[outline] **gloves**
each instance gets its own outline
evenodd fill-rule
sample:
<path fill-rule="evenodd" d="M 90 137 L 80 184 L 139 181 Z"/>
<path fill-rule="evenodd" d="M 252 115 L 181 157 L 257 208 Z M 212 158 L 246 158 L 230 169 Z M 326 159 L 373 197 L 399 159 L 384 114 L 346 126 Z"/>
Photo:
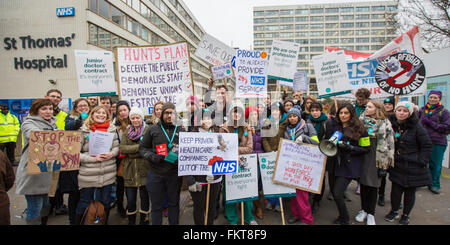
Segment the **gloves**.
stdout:
<path fill-rule="evenodd" d="M 202 186 L 197 182 L 193 183 L 195 184 L 189 186 L 188 188 L 190 192 L 201 192 Z"/>
<path fill-rule="evenodd" d="M 295 140 L 295 143 L 299 144 L 297 145 L 302 145 L 303 143 L 303 139 L 301 135 Z"/>
<path fill-rule="evenodd" d="M 81 118 L 77 118 L 79 119 L 75 120 L 75 124 L 74 125 L 76 129 L 82 128 L 81 127 L 83 122 Z"/>
<path fill-rule="evenodd" d="M 378 177 L 386 177 L 387 175 L 387 170 L 381 169 L 382 168 L 377 168 Z"/>
<path fill-rule="evenodd" d="M 165 156 L 163 155 L 157 155 L 153 158 L 155 159 L 155 163 L 159 163 L 163 161 L 165 158 Z"/>
<path fill-rule="evenodd" d="M 349 144 L 347 144 L 341 141 L 338 142 L 338 147 L 344 150 L 351 151 L 354 149 L 354 146 L 353 146 Z"/>
<path fill-rule="evenodd" d="M 206 176 L 206 180 L 209 184 L 210 183 L 214 181 L 214 175 L 208 175 Z"/>

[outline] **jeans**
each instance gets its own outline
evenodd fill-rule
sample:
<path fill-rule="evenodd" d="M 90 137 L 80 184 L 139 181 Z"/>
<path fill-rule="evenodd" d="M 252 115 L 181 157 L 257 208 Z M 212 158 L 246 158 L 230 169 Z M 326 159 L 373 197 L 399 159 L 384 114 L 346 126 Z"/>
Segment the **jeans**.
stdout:
<path fill-rule="evenodd" d="M 333 185 L 333 197 L 337 206 L 337 208 L 339 212 L 339 217 L 344 221 L 349 221 L 349 216 L 348 211 L 346 207 L 344 197 L 344 193 L 345 191 L 352 179 L 347 178 L 339 176 L 336 176 Z"/>
<path fill-rule="evenodd" d="M 416 187 L 403 187 L 393 182 L 392 181 L 391 199 L 392 211 L 398 212 L 401 201 L 402 196 L 404 193 L 404 201 L 403 214 L 408 215 L 409 215 L 415 203 L 415 197 Z"/>
<path fill-rule="evenodd" d="M 105 211 L 109 210 L 112 200 L 111 196 L 113 184 L 98 188 L 95 187 L 83 188 L 80 191 L 80 199 L 77 206 L 76 213 L 77 214 L 83 214 L 85 209 L 89 206 L 91 201 L 94 200 L 100 201 L 104 206 Z"/>
<path fill-rule="evenodd" d="M 27 215 L 26 219 L 29 220 L 42 216 L 47 216 L 49 215 L 50 207 L 49 199 L 47 194 L 43 194 L 41 195 L 25 195 L 25 196 L 27 203 Z"/>
<path fill-rule="evenodd" d="M 162 215 L 164 198 L 165 194 L 167 196 L 168 210 L 168 220 L 170 225 L 175 225 L 179 224 L 179 203 L 181 187 L 181 178 L 177 176 L 168 176 L 160 175 L 156 173 L 149 171 L 147 174 L 147 189 L 149 193 L 152 209 L 151 211 L 152 225 L 162 225 Z"/>
<path fill-rule="evenodd" d="M 148 212 L 150 208 L 150 204 L 149 195 L 147 190 L 145 186 L 142 186 L 138 187 L 125 187 L 125 191 L 127 199 L 127 214 L 130 215 L 131 213 L 135 213 L 137 210 L 137 194 L 139 188 L 140 202 L 141 205 L 140 210 L 143 211 Z"/>

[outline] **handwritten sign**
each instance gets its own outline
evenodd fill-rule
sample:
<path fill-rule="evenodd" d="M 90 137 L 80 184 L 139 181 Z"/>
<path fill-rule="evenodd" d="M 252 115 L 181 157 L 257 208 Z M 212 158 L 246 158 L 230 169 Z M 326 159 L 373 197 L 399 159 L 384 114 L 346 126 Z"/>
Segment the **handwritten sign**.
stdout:
<path fill-rule="evenodd" d="M 120 95 L 122 100 L 128 101 L 131 107 L 139 107 L 144 112 L 149 112 L 149 108 L 159 101 L 174 103 L 178 111 L 182 111 L 185 107 L 184 99 L 193 94 L 192 77 L 190 62 L 189 50 L 186 42 L 179 43 L 156 46 L 148 46 L 126 47 L 115 48 L 116 54 L 116 61 Z"/>
<path fill-rule="evenodd" d="M 207 133 L 181 132 L 179 138 L 178 176 L 193 175 L 215 175 L 233 173 L 237 173 L 238 169 L 238 139 L 237 134 L 219 133 Z"/>
<path fill-rule="evenodd" d="M 327 53 L 320 55 L 314 56 L 312 60 L 316 77 L 319 98 L 325 98 L 329 97 L 336 96 L 343 94 L 351 93 L 351 87 L 348 81 L 348 73 L 346 60 L 345 55 L 343 51 L 337 51 L 339 52 Z"/>
<path fill-rule="evenodd" d="M 276 164 L 273 177 L 273 182 L 279 184 L 288 186 L 310 192 L 320 194 L 325 170 L 326 159 L 317 146 L 306 144 L 299 145 L 292 141 L 281 139 Z"/>
<path fill-rule="evenodd" d="M 295 188 L 291 188 L 283 185 L 276 184 L 272 182 L 273 174 L 275 167 L 277 155 L 277 152 L 269 152 L 267 153 L 259 153 L 258 156 L 262 183 L 264 195 L 265 198 L 296 196 L 296 192 Z"/>
<path fill-rule="evenodd" d="M 258 168 L 257 163 L 257 154 L 249 154 L 245 155 L 239 155 L 239 169 L 238 173 L 225 175 L 225 189 L 226 203 L 234 203 L 252 200 L 256 200 L 258 197 L 258 176 L 257 172 Z"/>
<path fill-rule="evenodd" d="M 274 40 L 272 44 L 267 74 L 268 79 L 272 79 L 284 81 L 293 82 L 294 78 L 294 73 L 296 72 L 297 68 L 298 54 L 300 46 L 299 44 L 292 42 L 288 42 L 284 41 Z"/>
<path fill-rule="evenodd" d="M 94 96 L 116 95 L 117 88 L 114 77 L 113 58 L 113 53 L 108 51 L 86 50 L 74 50 L 79 92 L 81 97 Z"/>
<path fill-rule="evenodd" d="M 267 66 L 268 64 L 267 53 L 263 51 L 246 50 L 238 49 L 236 52 L 235 64 L 236 92 L 236 97 L 241 98 L 252 98 L 267 97 Z"/>
<path fill-rule="evenodd" d="M 213 78 L 215 80 L 219 80 L 221 79 L 234 77 L 234 74 L 233 69 L 231 63 L 227 63 L 222 65 L 217 66 L 213 66 L 211 69 Z"/>
<path fill-rule="evenodd" d="M 217 39 L 210 35 L 205 33 L 198 45 L 195 54 L 198 57 L 215 66 L 221 65 L 227 63 L 229 63 L 234 55 L 234 49 L 225 44 Z"/>
<path fill-rule="evenodd" d="M 79 165 L 81 145 L 81 135 L 79 131 L 31 131 L 30 135 L 28 157 L 27 174 L 37 174 L 49 172 L 75 170 L 79 169 Z"/>

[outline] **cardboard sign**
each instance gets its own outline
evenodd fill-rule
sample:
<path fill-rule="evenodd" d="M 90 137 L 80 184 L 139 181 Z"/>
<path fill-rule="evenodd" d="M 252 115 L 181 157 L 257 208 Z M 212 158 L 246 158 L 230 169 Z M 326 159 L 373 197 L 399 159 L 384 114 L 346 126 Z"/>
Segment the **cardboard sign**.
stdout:
<path fill-rule="evenodd" d="M 422 61 L 415 55 L 407 53 L 396 53 L 398 54 L 391 55 L 380 61 L 376 69 L 375 75 L 376 81 L 381 88 L 387 93 L 395 95 L 405 95 L 413 93 L 416 90 L 421 87 L 425 80 L 425 67 Z"/>
<path fill-rule="evenodd" d="M 238 169 L 238 134 L 220 133 L 209 133 L 187 132 L 181 132 L 179 136 L 179 141 L 178 176 L 191 175 L 216 175 L 232 173 L 237 173 Z"/>
<path fill-rule="evenodd" d="M 31 131 L 30 135 L 29 144 L 28 157 L 27 174 L 37 174 L 49 172 L 77 170 L 79 166 L 81 146 L 81 131 Z"/>
<path fill-rule="evenodd" d="M 257 154 L 249 154 L 245 155 L 239 155 L 239 169 L 238 173 L 225 175 L 225 195 L 227 204 L 232 203 L 236 203 L 246 201 L 254 200 L 258 199 L 258 177 Z"/>
<path fill-rule="evenodd" d="M 292 42 L 288 42 L 284 41 L 274 40 L 272 44 L 267 74 L 268 79 L 272 79 L 284 81 L 293 82 L 294 78 L 294 73 L 296 72 L 297 68 L 298 54 L 300 46 L 299 44 Z"/>
<path fill-rule="evenodd" d="M 234 49 L 223 43 L 209 34 L 205 33 L 198 45 L 195 54 L 198 57 L 215 66 L 221 65 L 227 63 L 229 63 L 234 55 Z"/>
<path fill-rule="evenodd" d="M 299 145 L 292 141 L 281 139 L 276 164 L 273 176 L 273 182 L 279 184 L 313 193 L 320 194 L 324 176 L 326 163 L 326 157 L 319 150 L 318 146 L 307 144 Z"/>
<path fill-rule="evenodd" d="M 267 66 L 268 64 L 267 53 L 263 51 L 245 50 L 240 49 L 236 51 L 235 65 L 236 91 L 236 97 L 241 98 L 250 98 L 267 97 Z"/>
<path fill-rule="evenodd" d="M 114 77 L 113 58 L 113 53 L 108 51 L 86 50 L 74 50 L 79 92 L 81 97 L 94 96 L 99 96 L 116 95 L 117 88 Z"/>
<path fill-rule="evenodd" d="M 222 65 L 217 66 L 213 66 L 211 69 L 213 78 L 214 80 L 218 80 L 228 78 L 234 77 L 234 74 L 233 69 L 231 63 L 227 63 Z"/>
<path fill-rule="evenodd" d="M 266 153 L 258 153 L 259 164 L 264 195 L 265 198 L 283 197 L 292 196 L 296 196 L 296 189 L 292 188 L 282 185 L 276 184 L 272 182 L 273 174 L 275 167 L 277 155 L 277 152 L 270 152 Z"/>
<path fill-rule="evenodd" d="M 294 77 L 293 88 L 294 92 L 301 91 L 307 91 L 309 88 L 306 71 L 299 71 L 294 73 Z"/>
<path fill-rule="evenodd" d="M 186 108 L 185 99 L 189 96 L 193 94 L 192 77 L 190 62 L 189 50 L 186 42 L 179 43 L 156 46 L 121 47 L 115 48 L 116 54 L 116 61 L 120 95 L 121 99 L 128 101 L 131 107 L 138 107 L 148 115 L 149 107 L 153 107 L 158 101 L 167 102 L 171 102 L 175 104 L 177 111 L 182 111 Z"/>
<path fill-rule="evenodd" d="M 343 51 L 339 51 L 335 53 L 327 53 L 320 55 L 314 56 L 312 59 L 316 76 L 317 86 L 318 90 L 319 98 L 324 98 L 346 94 L 351 93 L 351 87 L 348 81 L 348 72 L 346 60 L 345 55 Z"/>

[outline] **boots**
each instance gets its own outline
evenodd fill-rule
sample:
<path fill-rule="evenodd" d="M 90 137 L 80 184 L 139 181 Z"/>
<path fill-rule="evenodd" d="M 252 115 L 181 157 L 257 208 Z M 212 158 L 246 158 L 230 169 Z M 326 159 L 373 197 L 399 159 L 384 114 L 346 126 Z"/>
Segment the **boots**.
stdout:
<path fill-rule="evenodd" d="M 127 216 L 125 208 L 124 209 L 123 203 L 118 201 L 116 204 L 117 204 L 117 211 L 121 218 L 126 218 Z"/>
<path fill-rule="evenodd" d="M 76 213 L 75 216 L 75 225 L 81 225 L 81 221 L 82 221 L 83 214 L 80 214 Z"/>
<path fill-rule="evenodd" d="M 126 210 L 126 214 L 128 217 L 128 225 L 136 225 L 136 218 L 137 210 L 133 212 L 128 212 L 130 211 Z"/>
<path fill-rule="evenodd" d="M 41 224 L 39 225 L 47 225 L 48 217 L 49 216 L 43 216 L 45 217 L 41 217 Z"/>
<path fill-rule="evenodd" d="M 50 208 L 42 208 L 40 212 L 41 221 L 41 225 L 47 225 L 48 218 L 49 214 L 50 216 L 51 210 Z"/>
<path fill-rule="evenodd" d="M 254 200 L 253 203 L 255 207 L 255 216 L 259 219 L 263 219 L 263 213 L 261 205 L 259 200 Z"/>
<path fill-rule="evenodd" d="M 140 210 L 140 220 L 139 225 L 149 225 L 149 217 L 150 211 L 146 211 Z"/>
<path fill-rule="evenodd" d="M 29 225 L 40 225 L 42 221 L 41 222 L 41 217 L 39 217 L 41 216 L 30 219 L 26 219 L 26 224 Z"/>

